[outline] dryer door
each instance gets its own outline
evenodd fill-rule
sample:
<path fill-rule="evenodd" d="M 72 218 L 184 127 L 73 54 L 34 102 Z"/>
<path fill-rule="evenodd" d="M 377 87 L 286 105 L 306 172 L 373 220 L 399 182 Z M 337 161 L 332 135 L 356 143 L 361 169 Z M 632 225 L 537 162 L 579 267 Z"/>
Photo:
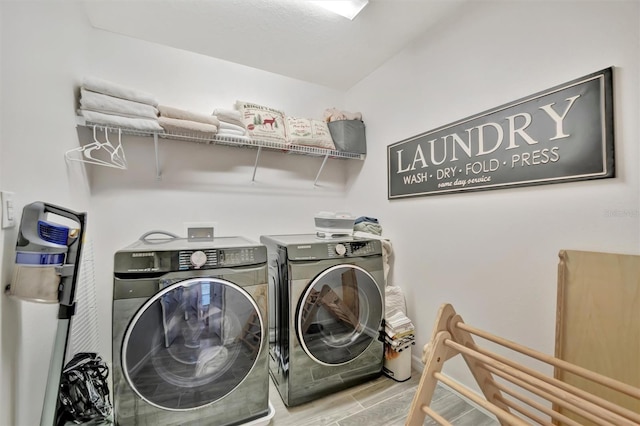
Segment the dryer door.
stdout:
<path fill-rule="evenodd" d="M 219 400 L 232 391 L 245 379 L 256 363 L 265 330 L 259 308 L 249 294 L 242 288 L 228 281 L 212 278 L 199 278 L 172 282 L 167 280 L 159 281 L 161 289 L 136 312 L 124 335 L 121 354 L 121 361 L 124 375 L 131 388 L 146 402 L 162 409 L 178 411 L 199 408 Z"/>
<path fill-rule="evenodd" d="M 307 354 L 318 363 L 326 365 L 338 365 L 347 363 L 355 359 L 367 349 L 372 342 L 378 339 L 384 311 L 384 300 L 379 286 L 371 275 L 364 269 L 351 264 L 339 264 L 323 271 L 308 285 L 300 300 L 297 311 L 296 320 L 297 333 L 302 346 Z"/>

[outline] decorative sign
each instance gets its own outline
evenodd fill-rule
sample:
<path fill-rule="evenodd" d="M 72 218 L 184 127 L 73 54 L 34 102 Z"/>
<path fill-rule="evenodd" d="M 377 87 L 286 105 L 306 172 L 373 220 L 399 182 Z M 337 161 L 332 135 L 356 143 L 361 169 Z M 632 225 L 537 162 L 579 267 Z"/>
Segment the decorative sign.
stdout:
<path fill-rule="evenodd" d="M 545 184 L 614 177 L 614 151 L 612 67 L 601 71 L 499 107 L 388 146 L 388 199 L 405 197 Z"/>

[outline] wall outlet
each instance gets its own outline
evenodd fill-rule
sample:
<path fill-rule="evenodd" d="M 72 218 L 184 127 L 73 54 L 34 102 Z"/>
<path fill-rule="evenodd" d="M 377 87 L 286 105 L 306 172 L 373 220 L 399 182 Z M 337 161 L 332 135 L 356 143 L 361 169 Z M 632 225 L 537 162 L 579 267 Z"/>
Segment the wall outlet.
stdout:
<path fill-rule="evenodd" d="M 184 224 L 185 232 L 189 241 L 213 241 L 214 237 L 214 231 L 217 226 L 217 222 L 189 222 Z"/>
<path fill-rule="evenodd" d="M 0 192 L 0 196 L 2 207 L 2 229 L 10 228 L 15 226 L 17 211 L 14 204 L 13 198 L 14 192 L 5 191 Z"/>

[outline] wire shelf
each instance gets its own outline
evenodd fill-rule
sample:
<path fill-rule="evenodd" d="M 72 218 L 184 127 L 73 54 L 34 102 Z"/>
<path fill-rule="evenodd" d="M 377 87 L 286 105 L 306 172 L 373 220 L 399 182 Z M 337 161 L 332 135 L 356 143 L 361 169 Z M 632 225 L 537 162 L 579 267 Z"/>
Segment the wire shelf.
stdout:
<path fill-rule="evenodd" d="M 157 132 L 125 128 L 91 122 L 77 116 L 79 126 L 101 129 L 116 132 L 121 131 L 123 135 L 128 135 L 148 137 L 154 137 L 154 135 L 162 139 L 184 141 L 207 144 L 214 144 L 244 148 L 263 148 L 272 151 L 287 153 L 315 156 L 328 156 L 331 158 L 364 160 L 366 156 L 365 154 L 332 150 L 315 147 L 291 144 L 287 144 L 264 140 L 252 139 L 243 139 L 216 135 L 211 138 L 207 138 L 197 135 L 181 133 Z"/>
<path fill-rule="evenodd" d="M 257 149 L 257 154 L 253 172 L 252 181 L 255 181 L 256 171 L 260 154 L 263 149 L 283 153 L 322 157 L 323 161 L 314 183 L 315 187 L 327 159 L 346 159 L 365 160 L 365 154 L 332 150 L 308 146 L 280 143 L 271 141 L 246 138 L 238 138 L 216 135 L 210 138 L 198 135 L 181 133 L 157 132 L 149 130 L 145 130 L 126 128 L 88 121 L 83 116 L 77 116 L 77 126 L 98 129 L 109 132 L 116 132 L 122 135 L 149 137 L 153 138 L 156 158 L 156 178 L 161 179 L 158 148 L 158 140 L 163 139 L 206 144 L 211 144 L 241 148 Z"/>

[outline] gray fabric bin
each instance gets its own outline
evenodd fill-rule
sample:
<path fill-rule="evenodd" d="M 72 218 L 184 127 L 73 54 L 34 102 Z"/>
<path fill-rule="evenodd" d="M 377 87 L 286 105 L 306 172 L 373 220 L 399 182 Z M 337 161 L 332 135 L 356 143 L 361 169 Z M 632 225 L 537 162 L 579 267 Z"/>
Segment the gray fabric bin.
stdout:
<path fill-rule="evenodd" d="M 362 120 L 337 120 L 328 123 L 328 127 L 337 151 L 366 154 L 366 147 L 365 126 Z"/>

